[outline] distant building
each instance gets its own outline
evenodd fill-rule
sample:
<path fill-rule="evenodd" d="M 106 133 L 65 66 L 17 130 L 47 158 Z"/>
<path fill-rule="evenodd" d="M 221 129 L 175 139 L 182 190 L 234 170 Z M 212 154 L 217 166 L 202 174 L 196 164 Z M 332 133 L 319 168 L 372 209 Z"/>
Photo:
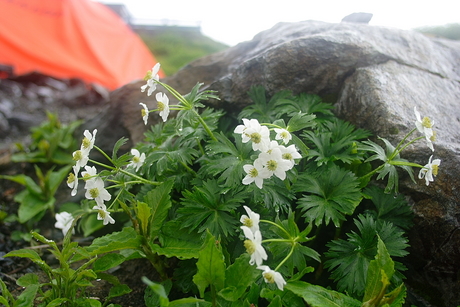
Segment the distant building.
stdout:
<path fill-rule="evenodd" d="M 158 32 L 166 30 L 172 29 L 183 31 L 188 31 L 197 32 L 201 33 L 201 23 L 198 21 L 185 21 L 181 20 L 159 19 L 135 19 L 130 13 L 124 4 L 118 4 L 102 3 L 113 11 L 118 15 L 137 33 L 144 32 L 142 33 L 154 32 Z"/>

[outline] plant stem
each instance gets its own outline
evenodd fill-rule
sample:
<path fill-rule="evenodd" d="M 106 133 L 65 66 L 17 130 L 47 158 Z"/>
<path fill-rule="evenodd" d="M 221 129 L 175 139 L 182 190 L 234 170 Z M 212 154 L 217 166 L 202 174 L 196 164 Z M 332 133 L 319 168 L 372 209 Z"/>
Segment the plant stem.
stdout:
<path fill-rule="evenodd" d="M 264 222 L 275 226 L 284 232 L 289 238 L 291 237 L 289 233 L 290 232 L 288 232 L 282 227 L 274 222 L 267 220 L 260 220 L 260 222 Z"/>

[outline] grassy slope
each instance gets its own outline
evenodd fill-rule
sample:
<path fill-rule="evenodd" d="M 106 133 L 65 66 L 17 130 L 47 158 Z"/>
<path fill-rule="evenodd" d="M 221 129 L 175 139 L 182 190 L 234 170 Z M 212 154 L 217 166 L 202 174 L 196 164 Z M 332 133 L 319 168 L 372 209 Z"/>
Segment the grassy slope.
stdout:
<path fill-rule="evenodd" d="M 192 61 L 207 55 L 213 53 L 226 49 L 229 46 L 215 41 L 210 38 L 203 35 L 198 31 L 191 30 L 187 30 L 177 27 L 170 27 L 154 32 L 139 32 L 140 36 L 155 56 L 156 60 L 161 63 L 162 68 L 167 75 L 172 75 L 182 67 Z"/>

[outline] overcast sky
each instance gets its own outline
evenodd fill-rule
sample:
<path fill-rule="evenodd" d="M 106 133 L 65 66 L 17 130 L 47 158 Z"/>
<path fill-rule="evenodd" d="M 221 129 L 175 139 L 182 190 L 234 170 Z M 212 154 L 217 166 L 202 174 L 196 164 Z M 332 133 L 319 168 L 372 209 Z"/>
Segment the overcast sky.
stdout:
<path fill-rule="evenodd" d="M 154 20 L 158 23 L 173 22 L 201 25 L 202 33 L 207 36 L 231 46 L 243 41 L 251 40 L 257 33 L 270 28 L 278 22 L 292 22 L 306 20 L 318 20 L 328 22 L 340 22 L 343 17 L 354 12 L 368 12 L 374 15 L 369 24 L 407 29 L 411 29 L 422 26 L 437 25 L 442 25 L 450 23 L 460 23 L 460 0 L 400 0 L 396 1 L 392 0 L 379 1 L 369 0 L 356 0 L 352 1 L 342 0 L 283 0 L 279 1 L 259 0 L 234 0 L 230 1 L 212 0 L 106 0 L 99 0 L 104 3 L 124 3 L 134 18 Z"/>

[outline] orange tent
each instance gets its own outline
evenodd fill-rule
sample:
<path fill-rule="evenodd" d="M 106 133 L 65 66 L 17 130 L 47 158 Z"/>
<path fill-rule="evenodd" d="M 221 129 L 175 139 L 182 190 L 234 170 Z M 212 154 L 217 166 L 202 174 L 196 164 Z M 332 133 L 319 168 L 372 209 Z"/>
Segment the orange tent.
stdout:
<path fill-rule="evenodd" d="M 137 79 L 142 79 L 148 70 L 152 68 L 156 62 L 153 56 L 139 37 L 117 15 L 104 5 L 90 0 L 0 0 L 0 65 L 12 67 L 13 75 L 20 75 L 32 72 L 36 72 L 62 79 L 73 78 L 79 78 L 89 83 L 97 83 L 106 87 L 111 90 Z"/>

